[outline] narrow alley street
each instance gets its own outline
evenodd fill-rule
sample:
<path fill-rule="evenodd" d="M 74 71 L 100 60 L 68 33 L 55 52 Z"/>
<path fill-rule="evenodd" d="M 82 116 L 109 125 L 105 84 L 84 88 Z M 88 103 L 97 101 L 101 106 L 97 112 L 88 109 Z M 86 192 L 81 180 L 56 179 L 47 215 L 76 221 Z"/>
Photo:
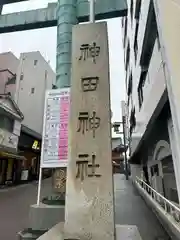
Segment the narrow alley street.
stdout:
<path fill-rule="evenodd" d="M 115 174 L 114 177 L 115 199 L 115 204 L 116 208 L 115 210 L 116 224 L 127 225 L 135 225 L 137 226 L 139 231 L 142 238 L 142 240 L 169 240 L 169 238 L 164 230 L 160 224 L 158 220 L 154 214 L 148 207 L 144 201 L 138 193 L 132 184 L 131 180 L 127 181 L 124 175 L 120 174 Z"/>
<path fill-rule="evenodd" d="M 37 183 L 34 182 L 29 184 L 18 186 L 18 187 L 1 190 L 0 191 L 0 226 L 0 240 L 13 240 L 18 239 L 17 237 L 17 233 L 24 228 L 27 227 L 29 210 L 30 205 L 35 203 L 37 198 Z M 42 181 L 42 196 L 46 196 L 50 191 L 51 183 L 51 179 L 46 179 Z"/>

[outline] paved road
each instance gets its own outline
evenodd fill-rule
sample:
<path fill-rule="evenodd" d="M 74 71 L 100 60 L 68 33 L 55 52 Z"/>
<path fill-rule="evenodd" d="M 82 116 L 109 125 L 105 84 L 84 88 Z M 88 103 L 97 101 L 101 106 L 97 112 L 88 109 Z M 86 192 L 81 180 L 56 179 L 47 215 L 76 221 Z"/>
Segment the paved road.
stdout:
<path fill-rule="evenodd" d="M 116 216 L 116 223 L 124 225 L 128 224 L 137 226 L 140 232 L 141 236 L 143 240 L 162 240 L 167 239 L 166 237 L 167 235 L 161 226 L 156 217 L 150 210 L 146 205 L 142 198 L 138 194 L 132 185 L 130 181 L 125 181 L 124 175 L 116 174 L 115 177 L 115 198 L 116 210 L 115 208 Z M 13 189 L 0 190 L 0 240 L 13 240 L 17 239 L 17 232 L 28 226 L 28 220 L 29 206 L 36 202 L 37 192 L 37 184 L 34 183 L 26 185 L 23 185 Z M 42 189 L 42 196 L 46 196 L 50 191 L 51 187 L 51 183 L 50 179 L 43 180 Z"/>
<path fill-rule="evenodd" d="M 115 179 L 114 183 L 115 191 L 115 200 L 116 208 L 115 210 L 116 214 L 115 218 L 117 224 L 128 225 L 135 225 L 137 226 L 141 236 L 143 240 L 169 240 L 166 233 L 160 224 L 153 212 L 150 211 L 150 210 L 131 183 L 131 181 L 126 181 L 124 175 L 119 174 L 115 174 Z"/>
<path fill-rule="evenodd" d="M 37 194 L 37 185 L 34 181 L 34 183 L 23 185 L 13 188 L 8 189 L 0 190 L 0 240 L 13 240 L 17 239 L 17 232 L 28 226 L 28 219 L 29 207 L 30 205 L 35 203 L 36 202 Z M 46 196 L 47 194 L 50 190 L 51 183 L 50 179 L 47 179 L 43 181 L 42 188 L 42 196 Z"/>

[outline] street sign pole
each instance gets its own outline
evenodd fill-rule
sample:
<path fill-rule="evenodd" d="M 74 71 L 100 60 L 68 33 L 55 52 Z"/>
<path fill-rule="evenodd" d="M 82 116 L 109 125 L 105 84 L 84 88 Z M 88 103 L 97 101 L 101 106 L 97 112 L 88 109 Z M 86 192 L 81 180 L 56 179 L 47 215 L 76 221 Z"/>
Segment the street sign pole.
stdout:
<path fill-rule="evenodd" d="M 125 102 L 126 101 L 121 101 L 122 118 L 123 127 L 123 131 L 124 145 L 124 149 L 125 165 L 125 170 L 126 180 L 128 180 L 128 166 L 127 153 L 126 144 L 127 146 L 126 142 L 127 132 L 126 120 L 127 116 L 127 106 Z"/>
<path fill-rule="evenodd" d="M 38 187 L 37 201 L 37 204 L 39 207 L 40 203 L 40 199 L 41 191 L 42 177 L 42 167 L 40 166 L 39 176 Z"/>
<path fill-rule="evenodd" d="M 122 117 L 123 127 L 123 132 L 124 146 L 124 150 L 125 164 L 125 172 L 126 180 L 128 180 L 128 166 L 127 153 L 126 144 L 127 146 L 126 141 L 126 117 L 124 116 Z"/>

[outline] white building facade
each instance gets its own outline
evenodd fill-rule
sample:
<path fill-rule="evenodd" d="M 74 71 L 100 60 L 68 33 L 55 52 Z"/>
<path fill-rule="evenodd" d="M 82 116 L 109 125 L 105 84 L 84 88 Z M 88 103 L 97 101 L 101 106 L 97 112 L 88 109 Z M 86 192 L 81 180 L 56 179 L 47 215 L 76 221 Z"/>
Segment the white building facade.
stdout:
<path fill-rule="evenodd" d="M 17 70 L 16 83 L 16 93 L 15 100 L 20 108 L 24 115 L 24 119 L 22 124 L 39 134 L 42 134 L 43 124 L 44 103 L 45 101 L 45 91 L 52 88 L 55 82 L 55 74 L 48 62 L 47 63 L 40 53 L 41 52 L 31 52 L 27 53 L 22 53 L 20 57 L 20 63 Z"/>
<path fill-rule="evenodd" d="M 54 85 L 56 76 L 54 72 L 47 61 L 43 57 L 40 52 L 29 52 L 20 54 L 20 59 L 16 58 L 11 52 L 5 53 L 0 54 L 0 94 L 10 94 L 17 104 L 20 109 L 23 113 L 24 117 L 22 124 L 25 131 L 34 137 L 41 138 L 42 131 L 44 106 L 45 96 L 45 91 L 48 89 L 52 89 Z"/>
<path fill-rule="evenodd" d="M 127 17 L 122 18 L 122 29 L 124 52 L 124 58 L 126 74 L 126 84 L 130 131 L 130 160 L 132 164 L 132 177 L 140 176 L 142 172 L 149 183 L 167 198 L 175 202 L 179 202 L 180 196 L 180 189 L 179 180 L 180 176 L 177 169 L 177 148 L 174 144 L 174 132 L 172 129 L 176 123 L 172 114 L 173 103 L 171 102 L 172 97 L 168 83 L 169 79 L 167 74 L 169 63 L 165 57 L 166 50 L 163 41 L 165 37 L 163 33 L 163 27 L 165 30 L 165 24 L 162 20 L 162 16 L 169 7 L 167 1 L 145 0 L 128 0 L 128 13 Z"/>

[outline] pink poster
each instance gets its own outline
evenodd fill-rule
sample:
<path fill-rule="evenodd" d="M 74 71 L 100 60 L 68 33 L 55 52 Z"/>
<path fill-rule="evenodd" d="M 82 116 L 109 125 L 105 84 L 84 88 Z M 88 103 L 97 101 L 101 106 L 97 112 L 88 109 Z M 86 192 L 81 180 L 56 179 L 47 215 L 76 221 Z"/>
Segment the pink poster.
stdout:
<path fill-rule="evenodd" d="M 60 117 L 59 134 L 59 145 L 58 152 L 59 160 L 62 161 L 67 161 L 68 157 L 68 127 L 69 111 L 70 99 L 69 92 L 64 92 L 64 96 L 61 96 L 60 107 Z"/>
<path fill-rule="evenodd" d="M 42 149 L 41 160 L 41 168 L 46 168 L 67 167 L 68 155 L 68 124 L 70 105 L 70 88 L 66 88 L 62 89 L 50 90 L 46 91 L 44 116 L 43 133 Z"/>

